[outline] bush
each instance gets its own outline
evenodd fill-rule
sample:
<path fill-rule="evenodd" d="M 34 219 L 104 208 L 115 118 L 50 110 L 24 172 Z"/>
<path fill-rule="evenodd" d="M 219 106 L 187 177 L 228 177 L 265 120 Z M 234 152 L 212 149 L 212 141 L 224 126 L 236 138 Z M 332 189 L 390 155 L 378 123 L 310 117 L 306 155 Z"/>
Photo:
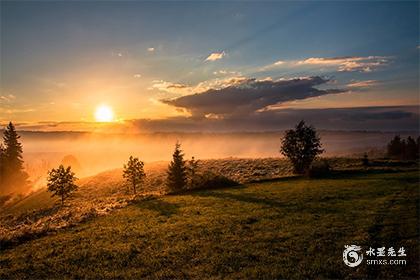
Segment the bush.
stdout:
<path fill-rule="evenodd" d="M 331 174 L 332 170 L 332 169 L 330 165 L 327 160 L 321 160 L 313 162 L 307 173 L 307 175 L 311 178 L 320 178 L 325 177 Z"/>
<path fill-rule="evenodd" d="M 362 160 L 361 158 L 362 164 L 364 167 L 368 167 L 370 165 L 369 160 L 367 153 L 364 153 Z"/>
<path fill-rule="evenodd" d="M 222 175 L 216 174 L 212 172 L 207 171 L 207 172 L 197 175 L 195 183 L 192 187 L 192 189 L 206 189 L 219 188 L 235 186 L 239 185 L 239 183 Z"/>

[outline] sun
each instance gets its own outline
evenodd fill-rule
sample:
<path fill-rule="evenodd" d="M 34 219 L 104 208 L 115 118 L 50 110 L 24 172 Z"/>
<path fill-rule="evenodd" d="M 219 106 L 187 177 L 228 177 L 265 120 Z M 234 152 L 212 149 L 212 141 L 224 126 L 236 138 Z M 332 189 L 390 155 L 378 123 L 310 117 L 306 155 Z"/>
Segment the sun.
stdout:
<path fill-rule="evenodd" d="M 112 108 L 106 105 L 101 105 L 97 107 L 95 113 L 95 118 L 97 122 L 112 122 L 114 119 L 114 114 Z"/>

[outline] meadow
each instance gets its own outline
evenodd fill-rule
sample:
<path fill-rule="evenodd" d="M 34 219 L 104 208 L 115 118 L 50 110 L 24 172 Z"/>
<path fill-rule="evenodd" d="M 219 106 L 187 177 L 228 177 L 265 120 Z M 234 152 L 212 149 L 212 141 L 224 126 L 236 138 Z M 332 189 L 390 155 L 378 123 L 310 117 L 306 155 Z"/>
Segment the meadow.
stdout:
<path fill-rule="evenodd" d="M 264 178 L 255 183 L 244 180 L 243 184 L 233 187 L 218 189 L 196 190 L 182 194 L 137 197 L 126 201 L 125 205 L 111 211 L 106 215 L 92 215 L 79 223 L 51 231 L 40 237 L 16 244 L 0 251 L 0 279 L 81 278 L 96 279 L 100 278 L 193 279 L 234 279 L 371 278 L 415 279 L 419 274 L 419 174 L 417 168 L 354 168 L 355 162 L 347 162 L 346 167 L 322 179 L 311 179 L 291 176 Z M 356 244 L 364 247 L 406 247 L 407 264 L 398 266 L 369 266 L 365 262 L 356 268 L 345 267 L 342 258 L 344 245 Z"/>

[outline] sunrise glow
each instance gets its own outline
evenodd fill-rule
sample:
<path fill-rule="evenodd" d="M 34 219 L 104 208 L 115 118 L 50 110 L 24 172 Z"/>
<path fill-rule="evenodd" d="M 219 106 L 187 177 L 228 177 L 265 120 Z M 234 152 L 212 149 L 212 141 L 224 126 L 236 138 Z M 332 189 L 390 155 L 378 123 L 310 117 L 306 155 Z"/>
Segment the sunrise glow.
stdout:
<path fill-rule="evenodd" d="M 98 122 L 112 122 L 114 119 L 114 114 L 112 108 L 106 105 L 101 105 L 97 107 L 95 113 L 95 120 Z"/>

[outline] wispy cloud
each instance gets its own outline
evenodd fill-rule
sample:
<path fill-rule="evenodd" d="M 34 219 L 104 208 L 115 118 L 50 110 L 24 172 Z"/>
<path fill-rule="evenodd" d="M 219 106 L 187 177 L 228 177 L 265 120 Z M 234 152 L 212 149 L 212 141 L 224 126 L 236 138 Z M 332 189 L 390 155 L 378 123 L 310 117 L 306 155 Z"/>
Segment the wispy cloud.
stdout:
<path fill-rule="evenodd" d="M 264 66 L 259 69 L 261 71 L 265 71 L 280 67 L 281 66 L 283 66 L 290 63 L 286 63 L 288 62 L 281 60 L 279 60 L 271 64 Z"/>
<path fill-rule="evenodd" d="M 267 71 L 279 68 L 291 68 L 309 66 L 319 66 L 325 68 L 334 68 L 340 72 L 350 72 L 354 71 L 365 72 L 370 72 L 389 64 L 391 58 L 384 56 L 369 56 L 363 57 L 350 56 L 346 57 L 334 57 L 330 58 L 318 57 L 311 57 L 306 59 L 300 60 L 279 60 L 271 64 L 261 67 L 258 71 Z"/>
<path fill-rule="evenodd" d="M 218 52 L 214 53 L 212 53 L 204 60 L 207 61 L 214 61 L 219 60 L 226 56 L 226 53 L 224 51 L 217 53 Z"/>
<path fill-rule="evenodd" d="M 388 64 L 390 58 L 383 56 L 369 56 L 365 57 L 335 57 L 331 58 L 313 57 L 303 60 L 297 61 L 295 65 L 316 65 L 325 66 L 336 67 L 339 72 L 359 71 L 362 72 L 370 72 L 380 67 Z"/>
<path fill-rule="evenodd" d="M 366 88 L 378 85 L 380 83 L 376 80 L 367 80 L 363 81 L 354 81 L 348 84 L 347 83 L 347 87 L 354 88 Z"/>
<path fill-rule="evenodd" d="M 10 94 L 6 95 L 1 95 L 0 98 L 0 103 L 8 103 L 16 99 L 16 97 L 14 95 Z"/>
<path fill-rule="evenodd" d="M 241 75 L 241 72 L 234 71 L 222 70 L 217 70 L 219 71 L 214 71 L 213 74 L 216 75 Z"/>
<path fill-rule="evenodd" d="M 150 52 L 154 52 L 155 50 L 155 48 L 154 47 L 151 47 L 147 48 L 147 51 Z"/>

